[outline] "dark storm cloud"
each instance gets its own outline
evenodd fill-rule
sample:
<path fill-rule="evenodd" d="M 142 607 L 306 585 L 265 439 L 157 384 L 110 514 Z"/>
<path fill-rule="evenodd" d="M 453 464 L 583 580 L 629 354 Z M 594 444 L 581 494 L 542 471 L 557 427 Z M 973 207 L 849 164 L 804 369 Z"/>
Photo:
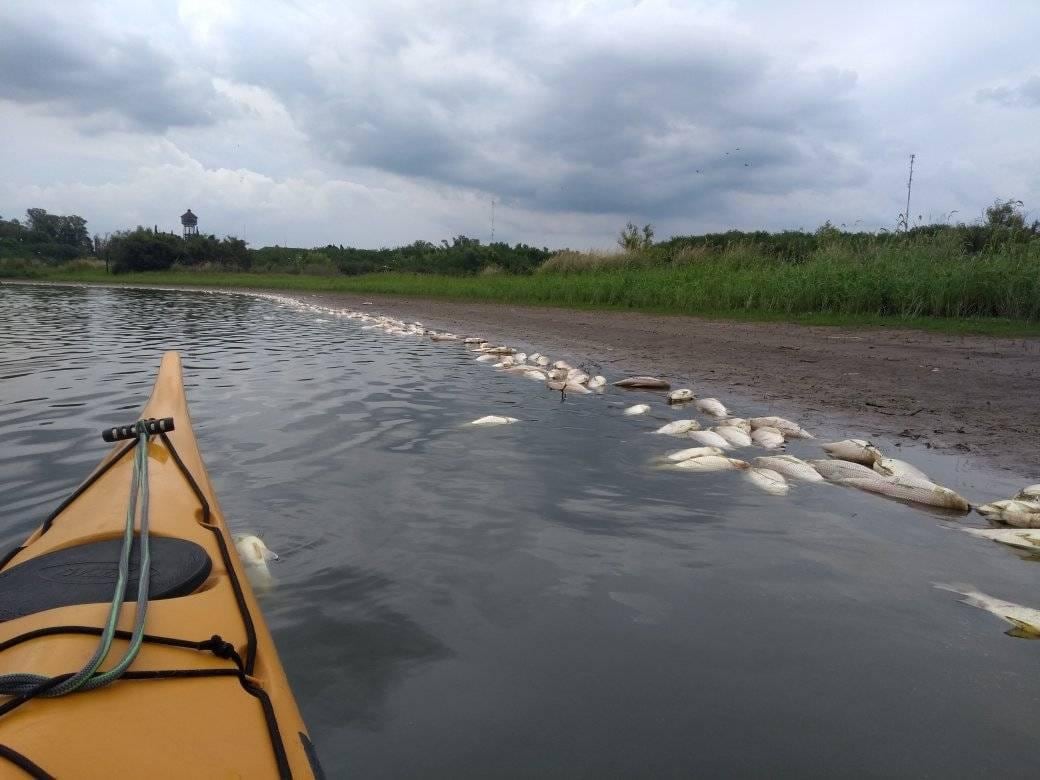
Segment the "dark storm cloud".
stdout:
<path fill-rule="evenodd" d="M 41 106 L 57 114 L 77 116 L 87 121 L 82 125 L 92 130 L 129 128 L 159 133 L 172 126 L 194 126 L 211 124 L 228 111 L 208 79 L 183 67 L 156 49 L 146 38 L 131 35 L 111 36 L 96 29 L 83 29 L 45 17 L 7 18 L 0 12 L 0 99 Z"/>
<path fill-rule="evenodd" d="M 976 96 L 979 102 L 992 102 L 1011 107 L 1040 107 L 1040 75 L 1035 75 L 1014 86 L 1003 85 L 985 88 L 978 91 Z"/>

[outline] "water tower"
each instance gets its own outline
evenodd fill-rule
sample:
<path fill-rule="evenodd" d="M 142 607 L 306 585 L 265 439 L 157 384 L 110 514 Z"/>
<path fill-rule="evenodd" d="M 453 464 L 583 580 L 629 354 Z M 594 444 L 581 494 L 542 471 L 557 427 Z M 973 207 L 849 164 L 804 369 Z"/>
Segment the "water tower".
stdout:
<path fill-rule="evenodd" d="M 180 218 L 183 229 L 183 234 L 184 238 L 193 235 L 198 235 L 198 218 L 189 208 Z"/>

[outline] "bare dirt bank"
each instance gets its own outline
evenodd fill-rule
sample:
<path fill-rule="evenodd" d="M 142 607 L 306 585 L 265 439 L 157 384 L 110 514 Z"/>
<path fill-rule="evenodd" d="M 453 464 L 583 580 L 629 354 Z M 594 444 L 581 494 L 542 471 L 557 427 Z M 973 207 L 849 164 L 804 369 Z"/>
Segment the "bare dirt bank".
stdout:
<path fill-rule="evenodd" d="M 365 300 L 374 302 L 373 310 L 455 332 L 477 334 L 490 339 L 528 344 L 551 354 L 596 362 L 612 374 L 650 373 L 722 396 L 728 389 L 778 414 L 788 414 L 810 422 L 836 417 L 848 418 L 847 436 L 881 435 L 984 458 L 990 464 L 1040 479 L 1040 338 L 1011 339 L 982 336 L 955 336 L 900 329 L 817 327 L 778 323 L 748 323 L 623 312 L 585 311 L 398 297 L 295 293 L 294 297 L 322 300 L 356 308 Z"/>

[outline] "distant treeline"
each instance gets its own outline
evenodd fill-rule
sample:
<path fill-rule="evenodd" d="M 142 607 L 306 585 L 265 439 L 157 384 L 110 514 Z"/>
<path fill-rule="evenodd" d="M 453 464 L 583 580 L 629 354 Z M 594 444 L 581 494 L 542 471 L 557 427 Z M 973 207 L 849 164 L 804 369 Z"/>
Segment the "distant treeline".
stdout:
<path fill-rule="evenodd" d="M 951 262 L 989 255 L 1036 257 L 1040 249 L 1040 221 L 1027 222 L 1020 201 L 1003 200 L 986 209 L 984 219 L 974 223 L 918 225 L 903 231 L 858 232 L 827 223 L 815 231 L 739 231 L 674 237 L 655 243 L 652 226 L 627 225 L 618 238 L 618 252 L 574 252 L 498 242 L 490 244 L 462 235 L 435 244 L 423 240 L 397 248 L 365 249 L 332 245 L 310 249 L 273 246 L 250 250 L 242 239 L 209 235 L 183 237 L 143 227 L 91 239 L 83 217 L 52 215 L 41 209 L 29 209 L 25 221 L 0 219 L 0 275 L 30 275 L 34 267 L 61 265 L 74 259 L 115 273 L 162 270 L 263 272 L 332 276 L 395 272 L 465 276 L 499 273 L 521 275 L 537 273 L 680 266 L 726 258 L 727 263 L 807 263 L 823 255 L 855 261 L 874 257 L 878 251 L 916 247 L 931 258 L 948 257 Z"/>

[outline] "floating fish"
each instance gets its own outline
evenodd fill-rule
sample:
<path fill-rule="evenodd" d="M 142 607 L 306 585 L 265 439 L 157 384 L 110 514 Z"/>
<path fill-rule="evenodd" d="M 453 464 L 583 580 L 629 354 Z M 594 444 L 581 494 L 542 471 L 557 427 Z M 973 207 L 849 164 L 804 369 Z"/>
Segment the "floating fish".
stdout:
<path fill-rule="evenodd" d="M 684 388 L 671 391 L 667 397 L 668 404 L 683 403 L 693 400 L 695 396 L 691 389 Z"/>
<path fill-rule="evenodd" d="M 540 357 L 542 357 L 540 353 L 536 352 L 530 355 L 528 359 L 532 362 L 536 362 Z"/>
<path fill-rule="evenodd" d="M 963 596 L 962 603 L 987 611 L 1011 625 L 1012 629 L 1006 632 L 1009 635 L 1018 638 L 1040 639 L 1040 610 L 1034 609 L 998 599 L 981 592 L 970 585 L 933 583 L 935 588 L 955 593 Z"/>
<path fill-rule="evenodd" d="M 1035 553 L 1040 554 L 1040 530 L 1032 529 L 1004 528 L 989 528 L 985 529 L 969 528 L 961 528 L 967 533 L 1013 547 Z"/>
<path fill-rule="evenodd" d="M 541 355 L 536 359 L 534 361 L 537 365 L 545 367 L 549 366 L 551 360 L 547 356 Z"/>
<path fill-rule="evenodd" d="M 780 430 L 786 439 L 797 438 L 813 439 L 815 437 L 796 423 L 787 419 L 776 416 L 767 416 L 763 417 L 751 418 L 750 423 L 752 428 L 767 427 L 772 427 Z"/>
<path fill-rule="evenodd" d="M 1040 501 L 1040 484 L 1034 484 L 1022 489 L 1015 497 L 1015 500 L 1036 501 Z"/>
<path fill-rule="evenodd" d="M 567 384 L 565 380 L 554 380 L 550 377 L 549 381 L 547 383 L 547 387 L 552 390 L 561 391 L 565 390 Z"/>
<path fill-rule="evenodd" d="M 749 468 L 749 464 L 742 460 L 715 455 L 705 455 L 684 460 L 677 463 L 676 468 L 692 471 L 705 472 L 732 470 L 743 470 Z"/>
<path fill-rule="evenodd" d="M 885 476 L 901 476 L 926 481 L 931 481 L 931 478 L 923 472 L 907 462 L 897 459 L 884 457 L 880 457 L 873 465 L 873 470 Z"/>
<path fill-rule="evenodd" d="M 700 426 L 696 420 L 690 419 L 678 420 L 663 425 L 652 433 L 666 435 L 679 435 L 698 430 Z"/>
<path fill-rule="evenodd" d="M 589 394 L 592 392 L 582 384 L 575 382 L 566 381 L 564 389 L 567 392 L 571 392 L 577 394 Z"/>
<path fill-rule="evenodd" d="M 467 337 L 463 339 L 463 344 L 484 344 L 487 340 L 480 337 Z M 422 326 L 417 323 L 417 325 Z"/>
<path fill-rule="evenodd" d="M 563 369 L 553 369 L 547 373 L 551 379 L 559 381 L 567 381 L 567 370 Z"/>
<path fill-rule="evenodd" d="M 523 352 L 518 352 L 513 355 L 515 363 L 522 363 L 526 362 L 527 358 L 527 354 Z"/>
<path fill-rule="evenodd" d="M 685 435 L 691 439 L 698 441 L 701 445 L 716 447 L 725 450 L 729 450 L 734 447 L 723 437 L 714 431 L 708 430 L 694 430 Z"/>
<path fill-rule="evenodd" d="M 722 419 L 719 423 L 720 426 L 726 426 L 738 428 L 746 433 L 750 434 L 752 430 L 752 426 L 748 420 L 744 418 L 732 417 Z"/>
<path fill-rule="evenodd" d="M 858 478 L 867 479 L 880 476 L 870 468 L 861 464 L 840 460 L 815 459 L 808 461 L 825 479 L 834 482 L 840 482 L 846 479 Z"/>
<path fill-rule="evenodd" d="M 670 388 L 670 383 L 665 380 L 659 378 L 646 376 L 631 377 L 615 382 L 614 386 L 625 388 L 660 389 L 666 390 Z"/>
<path fill-rule="evenodd" d="M 783 495 L 789 492 L 789 485 L 783 475 L 772 469 L 756 467 L 752 467 L 745 471 L 745 476 L 752 484 L 768 493 L 775 495 Z"/>
<path fill-rule="evenodd" d="M 650 406 L 646 404 L 637 404 L 624 409 L 624 415 L 639 415 L 650 411 Z"/>
<path fill-rule="evenodd" d="M 597 375 L 590 378 L 586 386 L 592 389 L 596 389 L 604 387 L 606 383 L 606 378 L 600 375 Z"/>
<path fill-rule="evenodd" d="M 840 441 L 822 444 L 823 449 L 831 456 L 838 459 L 872 466 L 877 459 L 878 450 L 869 441 L 860 439 L 849 439 Z"/>
<path fill-rule="evenodd" d="M 436 341 L 453 341 L 458 340 L 459 337 L 457 335 L 449 333 L 434 333 L 430 335 L 431 340 Z"/>
<path fill-rule="evenodd" d="M 801 459 L 791 455 L 784 454 L 778 455 L 756 457 L 751 464 L 756 467 L 770 469 L 778 472 L 787 477 L 813 482 L 823 481 L 823 477 L 812 465 Z"/>
<path fill-rule="evenodd" d="M 490 354 L 501 355 L 511 355 L 515 353 L 516 349 L 506 346 L 500 346 L 486 347 L 480 347 L 479 351 Z"/>
<path fill-rule="evenodd" d="M 729 413 L 725 406 L 717 398 L 706 398 L 695 401 L 695 407 L 699 410 L 711 416 L 719 418 L 723 418 L 727 417 Z"/>
<path fill-rule="evenodd" d="M 733 426 L 721 425 L 710 429 L 724 438 L 735 447 L 744 447 L 751 446 L 752 442 L 751 436 L 739 428 Z"/>
<path fill-rule="evenodd" d="M 589 381 L 590 377 L 587 373 L 579 369 L 571 369 L 567 371 L 566 379 L 570 383 L 584 384 Z"/>
<path fill-rule="evenodd" d="M 469 425 L 485 426 L 504 425 L 519 422 L 517 418 L 505 416 L 489 415 L 470 422 Z"/>
<path fill-rule="evenodd" d="M 1040 502 L 1012 499 L 995 501 L 978 507 L 977 511 L 992 520 L 996 520 L 1005 524 L 1020 528 L 1040 528 Z"/>
<path fill-rule="evenodd" d="M 526 369 L 524 375 L 524 376 L 532 380 L 545 381 L 547 380 L 547 375 L 543 372 L 539 370 L 535 369 Z"/>
<path fill-rule="evenodd" d="M 552 365 L 554 369 L 568 371 L 574 367 L 565 361 L 561 360 L 556 360 Z"/>
<path fill-rule="evenodd" d="M 247 578 L 254 587 L 261 589 L 267 589 L 275 583 L 267 564 L 268 560 L 277 560 L 279 556 L 269 549 L 263 541 L 257 536 L 249 534 L 234 534 L 233 540 L 239 556 L 243 564 Z"/>
<path fill-rule="evenodd" d="M 497 355 L 489 354 L 483 354 L 474 359 L 477 362 L 488 362 L 495 361 L 499 358 Z"/>
<path fill-rule="evenodd" d="M 720 447 L 704 446 L 688 448 L 669 453 L 666 457 L 667 461 L 677 462 L 708 455 L 723 455 L 723 451 Z"/>
<path fill-rule="evenodd" d="M 753 430 L 750 435 L 753 442 L 759 446 L 769 449 L 781 448 L 784 444 L 784 439 L 783 435 L 778 429 L 771 427 L 761 427 Z"/>
<path fill-rule="evenodd" d="M 910 502 L 965 512 L 970 511 L 971 507 L 967 500 L 952 490 L 928 481 L 914 479 L 907 477 L 887 477 L 874 473 L 872 478 L 854 478 L 842 480 L 841 483 L 867 491 Z M 1036 518 L 1040 523 L 1040 512 Z"/>

